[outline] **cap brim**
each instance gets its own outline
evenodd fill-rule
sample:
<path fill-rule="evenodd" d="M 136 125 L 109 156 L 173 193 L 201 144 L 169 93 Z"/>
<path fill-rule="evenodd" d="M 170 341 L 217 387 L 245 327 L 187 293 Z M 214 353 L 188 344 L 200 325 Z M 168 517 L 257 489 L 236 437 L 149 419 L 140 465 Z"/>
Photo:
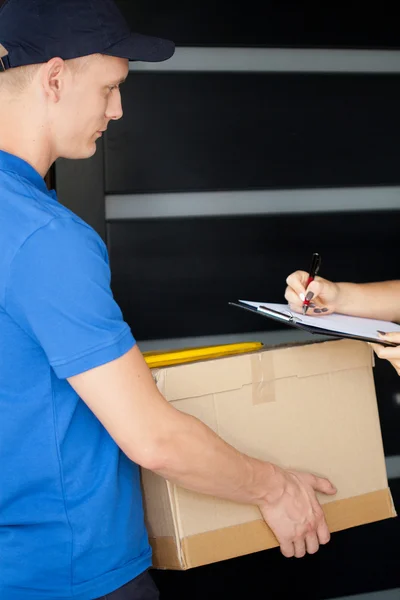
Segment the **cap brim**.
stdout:
<path fill-rule="evenodd" d="M 108 48 L 101 53 L 108 55 L 128 59 L 132 61 L 155 62 L 159 62 L 164 61 L 172 57 L 175 51 L 175 45 L 172 41 L 131 32 L 130 36 Z"/>

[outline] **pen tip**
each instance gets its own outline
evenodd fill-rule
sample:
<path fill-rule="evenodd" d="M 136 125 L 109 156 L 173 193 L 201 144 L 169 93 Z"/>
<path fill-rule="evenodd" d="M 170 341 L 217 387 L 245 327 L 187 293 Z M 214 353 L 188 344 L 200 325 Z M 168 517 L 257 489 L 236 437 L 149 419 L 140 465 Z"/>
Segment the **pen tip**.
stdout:
<path fill-rule="evenodd" d="M 303 306 L 302 311 L 304 316 L 306 314 L 307 310 L 307 306 Z"/>

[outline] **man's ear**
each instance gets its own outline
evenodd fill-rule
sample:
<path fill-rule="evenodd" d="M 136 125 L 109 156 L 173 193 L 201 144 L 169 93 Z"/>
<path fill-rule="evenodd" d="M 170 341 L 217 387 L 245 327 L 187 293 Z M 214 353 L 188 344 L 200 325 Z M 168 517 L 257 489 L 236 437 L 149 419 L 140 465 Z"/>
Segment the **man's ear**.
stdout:
<path fill-rule="evenodd" d="M 64 83 L 66 72 L 66 65 L 64 60 L 58 57 L 52 59 L 43 65 L 42 76 L 42 83 L 46 94 L 53 102 L 57 102 L 60 100 L 60 96 Z"/>

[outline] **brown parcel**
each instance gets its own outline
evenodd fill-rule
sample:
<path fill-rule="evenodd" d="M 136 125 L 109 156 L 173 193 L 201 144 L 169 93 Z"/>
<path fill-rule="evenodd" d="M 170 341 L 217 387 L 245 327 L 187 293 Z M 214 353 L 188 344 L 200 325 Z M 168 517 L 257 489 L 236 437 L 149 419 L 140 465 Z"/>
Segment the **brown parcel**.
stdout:
<path fill-rule="evenodd" d="M 351 340 L 330 341 L 271 348 L 241 355 L 156 369 L 152 371 L 159 390 L 177 409 L 196 416 L 232 445 L 245 453 L 286 467 L 309 471 L 326 476 L 336 485 L 338 492 L 335 497 L 320 496 L 331 533 L 337 531 L 396 516 L 388 485 L 372 370 L 373 354 L 367 343 Z M 153 473 L 142 469 L 142 479 L 146 519 L 156 568 L 183 570 L 278 546 L 276 539 L 261 517 L 257 507 L 239 504 L 188 491 L 166 481 Z"/>

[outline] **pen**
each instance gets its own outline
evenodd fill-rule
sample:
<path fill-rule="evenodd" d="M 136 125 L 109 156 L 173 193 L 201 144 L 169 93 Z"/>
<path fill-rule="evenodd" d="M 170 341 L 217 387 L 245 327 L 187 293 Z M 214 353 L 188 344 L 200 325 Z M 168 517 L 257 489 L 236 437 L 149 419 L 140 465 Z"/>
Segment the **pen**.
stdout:
<path fill-rule="evenodd" d="M 309 272 L 309 276 L 305 287 L 306 291 L 309 285 L 315 278 L 319 270 L 321 263 L 321 258 L 319 253 L 313 253 L 311 264 Z M 309 294 L 307 294 L 303 303 L 303 314 L 305 315 L 309 307 L 310 302 L 312 298 L 308 298 Z"/>

